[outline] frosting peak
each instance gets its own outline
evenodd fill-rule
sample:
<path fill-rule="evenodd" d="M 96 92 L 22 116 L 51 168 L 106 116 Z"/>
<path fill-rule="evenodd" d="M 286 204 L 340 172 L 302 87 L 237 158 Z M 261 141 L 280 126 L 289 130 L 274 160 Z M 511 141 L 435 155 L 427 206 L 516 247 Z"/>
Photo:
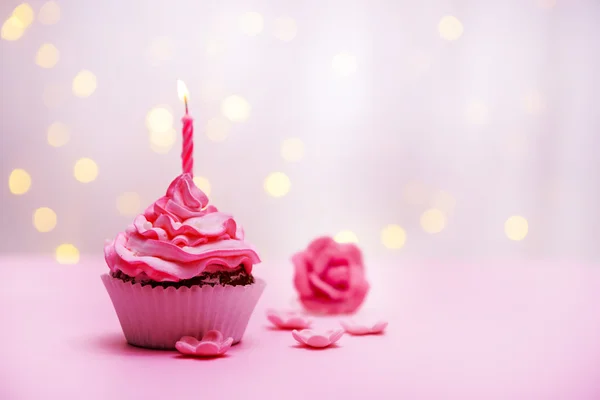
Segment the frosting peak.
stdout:
<path fill-rule="evenodd" d="M 125 232 L 118 234 L 115 240 L 105 245 L 105 258 L 110 269 L 114 272 L 120 270 L 128 276 L 146 278 L 156 281 L 176 281 L 193 278 L 205 271 L 232 270 L 243 265 L 249 274 L 253 265 L 261 261 L 252 247 L 244 242 L 244 233 L 232 216 L 218 211 L 216 207 L 208 205 L 208 198 L 194 183 L 190 174 L 183 174 L 176 178 L 169 186 L 165 195 L 147 208 L 143 214 L 137 216 Z"/>

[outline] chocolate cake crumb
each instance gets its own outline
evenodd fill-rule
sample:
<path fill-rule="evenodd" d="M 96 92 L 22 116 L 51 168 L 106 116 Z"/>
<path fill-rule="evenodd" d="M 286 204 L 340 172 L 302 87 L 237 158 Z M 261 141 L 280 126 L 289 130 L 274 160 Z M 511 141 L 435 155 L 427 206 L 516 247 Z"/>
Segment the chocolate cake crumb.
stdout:
<path fill-rule="evenodd" d="M 149 280 L 140 280 L 129 276 L 120 271 L 112 272 L 110 276 L 134 284 L 139 283 L 143 286 L 150 285 L 153 287 L 164 287 L 162 288 L 173 287 L 178 288 L 183 286 L 190 288 L 193 286 L 213 286 L 218 285 L 228 286 L 249 285 L 254 283 L 254 277 L 246 272 L 242 264 L 238 269 L 229 272 L 225 271 L 211 272 L 205 272 L 198 276 L 193 278 L 176 282 L 165 281 L 161 282 L 157 282 Z"/>

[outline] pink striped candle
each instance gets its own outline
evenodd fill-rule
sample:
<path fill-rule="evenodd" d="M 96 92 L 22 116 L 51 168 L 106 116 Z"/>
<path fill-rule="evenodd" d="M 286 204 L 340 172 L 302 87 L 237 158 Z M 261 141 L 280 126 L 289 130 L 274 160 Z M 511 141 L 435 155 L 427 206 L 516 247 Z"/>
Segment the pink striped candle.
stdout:
<path fill-rule="evenodd" d="M 178 92 L 180 99 L 184 101 L 185 107 L 185 114 L 182 120 L 183 126 L 182 133 L 183 137 L 182 146 L 182 169 L 183 173 L 187 173 L 193 176 L 193 119 L 188 112 L 188 101 L 189 93 L 184 82 L 178 79 Z"/>

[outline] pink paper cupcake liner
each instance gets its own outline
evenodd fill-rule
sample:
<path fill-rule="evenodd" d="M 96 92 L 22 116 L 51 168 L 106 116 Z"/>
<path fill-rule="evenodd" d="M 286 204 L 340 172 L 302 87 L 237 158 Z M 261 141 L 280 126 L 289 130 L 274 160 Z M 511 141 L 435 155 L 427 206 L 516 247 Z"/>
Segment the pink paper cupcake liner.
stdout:
<path fill-rule="evenodd" d="M 234 286 L 199 286 L 175 288 L 151 287 L 150 285 L 132 284 L 112 277 L 104 273 L 101 277 L 111 299 L 127 342 L 136 346 L 159 349 L 174 349 L 177 341 L 184 336 L 202 338 L 205 333 L 211 330 L 219 330 L 225 338 L 232 337 L 234 345 L 241 340 L 253 311 L 266 285 L 262 279 L 255 279 L 255 284 Z"/>

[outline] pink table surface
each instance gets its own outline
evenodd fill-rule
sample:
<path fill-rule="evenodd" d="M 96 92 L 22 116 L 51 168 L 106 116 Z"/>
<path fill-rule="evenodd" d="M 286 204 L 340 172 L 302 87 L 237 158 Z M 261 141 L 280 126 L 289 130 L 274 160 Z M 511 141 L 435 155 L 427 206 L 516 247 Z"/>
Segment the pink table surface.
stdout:
<path fill-rule="evenodd" d="M 297 346 L 290 333 L 271 330 L 264 315 L 267 307 L 288 307 L 294 302 L 289 263 L 265 263 L 254 272 L 268 281 L 268 287 L 255 312 L 242 343 L 232 348 L 226 357 L 213 360 L 184 359 L 175 352 L 143 350 L 126 345 L 113 309 L 98 276 L 106 270 L 102 259 L 85 259 L 76 266 L 58 266 L 50 258 L 0 258 L 0 342 L 0 399 L 322 399 L 421 399 L 583 400 L 600 399 L 600 266 L 540 263 L 514 265 L 510 263 L 459 265 L 369 262 L 372 293 L 361 313 L 362 318 L 386 315 L 390 323 L 386 336 L 343 337 L 336 348 L 312 351 Z M 317 327 L 335 327 L 338 319 L 320 318 Z"/>

